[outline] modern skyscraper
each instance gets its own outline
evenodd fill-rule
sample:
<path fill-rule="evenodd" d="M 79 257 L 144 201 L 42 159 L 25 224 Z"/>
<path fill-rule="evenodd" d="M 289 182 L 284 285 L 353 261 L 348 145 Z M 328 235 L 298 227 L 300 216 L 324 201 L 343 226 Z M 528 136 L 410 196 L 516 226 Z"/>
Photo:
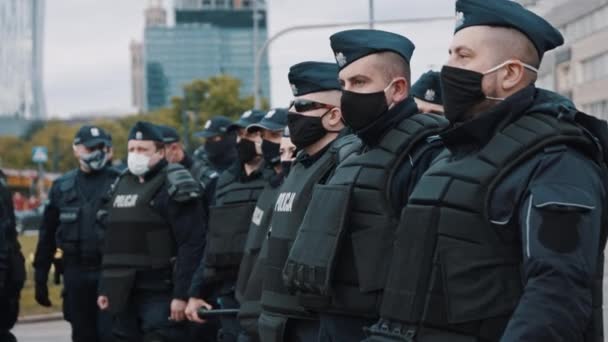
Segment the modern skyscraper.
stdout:
<path fill-rule="evenodd" d="M 0 5 L 0 41 L 2 46 L 0 50 L 0 117 L 32 120 L 37 119 L 44 119 L 46 115 L 42 76 L 43 72 L 43 38 L 44 16 L 44 0 L 1 0 Z"/>
<path fill-rule="evenodd" d="M 183 95 L 183 86 L 197 79 L 204 79 L 223 74 L 232 76 L 242 81 L 241 94 L 246 95 L 253 95 L 253 64 L 254 54 L 267 38 L 265 5 L 259 12 L 257 48 L 254 48 L 254 15 L 251 1 L 241 0 L 182 0 L 175 3 L 175 26 L 149 25 L 145 28 L 144 39 L 145 82 L 145 110 L 152 110 L 169 105 L 171 97 Z M 262 96 L 268 97 L 270 85 L 267 59 L 266 57 L 262 70 Z"/>
<path fill-rule="evenodd" d="M 132 105 L 137 108 L 139 112 L 143 112 L 145 106 L 144 91 L 144 67 L 143 44 L 140 42 L 132 40 L 130 44 L 131 62 L 131 78 L 132 100 Z"/>

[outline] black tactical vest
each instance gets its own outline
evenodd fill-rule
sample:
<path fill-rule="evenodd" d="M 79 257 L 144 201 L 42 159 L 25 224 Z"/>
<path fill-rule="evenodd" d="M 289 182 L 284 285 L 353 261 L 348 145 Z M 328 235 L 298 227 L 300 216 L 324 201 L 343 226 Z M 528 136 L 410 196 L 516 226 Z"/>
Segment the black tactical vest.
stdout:
<path fill-rule="evenodd" d="M 359 149 L 360 145 L 358 140 L 354 136 L 350 135 L 335 140 L 327 151 L 316 161 L 307 168 L 301 163 L 296 162 L 284 182 L 276 201 L 273 215 L 270 225 L 270 231 L 268 241 L 268 253 L 264 266 L 264 274 L 262 298 L 261 302 L 264 311 L 302 319 L 310 319 L 316 317 L 299 305 L 297 297 L 289 293 L 283 282 L 282 272 L 290 250 L 298 232 L 299 227 L 306 212 L 312 193 L 313 187 L 329 176 L 340 160 Z"/>
<path fill-rule="evenodd" d="M 403 334 L 410 337 L 425 336 L 429 328 L 434 330 L 432 341 L 450 341 L 454 333 L 470 336 L 466 341 L 498 341 L 522 295 L 521 270 L 522 255 L 521 242 L 514 238 L 506 238 L 503 232 L 507 229 L 490 221 L 487 206 L 497 184 L 517 166 L 552 145 L 565 144 L 592 156 L 596 152 L 594 143 L 578 126 L 545 114 L 531 114 L 522 117 L 498 132 L 486 146 L 476 153 L 457 159 L 453 159 L 449 151 L 444 152 L 418 182 L 403 213 L 404 218 L 398 230 L 393 263 L 400 266 L 393 269 L 388 279 L 381 311 L 382 317 L 405 323 Z"/>
<path fill-rule="evenodd" d="M 273 211 L 279 191 L 280 187 L 273 187 L 268 184 L 260 196 L 253 214 L 244 250 L 244 255 L 240 266 L 237 280 L 235 297 L 239 301 L 240 305 L 238 317 L 240 326 L 244 329 L 252 336 L 257 336 L 258 332 L 257 322 L 262 310 L 260 301 L 262 292 L 264 258 L 267 254 L 267 236 Z"/>
<path fill-rule="evenodd" d="M 259 177 L 244 183 L 239 181 L 239 176 L 229 171 L 224 172 L 220 177 L 216 189 L 215 196 L 216 204 L 210 208 L 209 221 L 206 246 L 203 261 L 205 265 L 204 278 L 206 283 L 221 281 L 235 281 L 243 254 L 244 246 L 252 216 L 259 196 L 268 182 L 268 177 L 273 171 L 265 168 Z"/>
<path fill-rule="evenodd" d="M 363 317 L 377 317 L 383 288 L 385 284 L 389 261 L 392 251 L 393 235 L 398 223 L 399 213 L 394 210 L 389 197 L 393 177 L 397 169 L 416 147 L 428 138 L 441 132 L 449 123 L 442 117 L 430 114 L 416 114 L 402 121 L 385 135 L 377 146 L 352 157 L 340 164 L 326 186 L 315 188 L 315 197 L 308 210 L 316 214 L 305 219 L 285 267 L 284 278 L 289 288 L 300 293 L 300 303 L 311 310 Z"/>
<path fill-rule="evenodd" d="M 176 254 L 176 244 L 169 223 L 153 208 L 153 200 L 166 181 L 166 167 L 144 183 L 140 183 L 138 177 L 128 173 L 123 174 L 115 186 L 109 205 L 107 225 L 108 226 L 103 259 L 104 268 L 120 267 L 134 269 L 167 268 L 171 266 L 171 260 Z"/>
<path fill-rule="evenodd" d="M 263 242 L 267 236 L 274 207 L 279 191 L 280 187 L 272 187 L 269 183 L 259 197 L 252 215 L 247 237 L 244 248 L 244 254 L 239 269 L 236 287 L 235 298 L 241 303 L 246 300 L 244 297 L 255 264 L 260 252 Z"/>
<path fill-rule="evenodd" d="M 56 232 L 56 241 L 58 248 L 62 249 L 66 258 L 75 257 L 91 262 L 100 263 L 105 232 L 105 228 L 102 222 L 104 218 L 102 207 L 108 199 L 107 193 L 111 185 L 119 175 L 118 171 L 108 167 L 98 172 L 103 172 L 104 178 L 97 193 L 86 196 L 82 192 L 77 180 L 78 170 L 71 170 L 59 180 L 59 198 L 56 205 L 59 209 L 59 225 Z"/>
<path fill-rule="evenodd" d="M 190 171 L 195 180 L 199 181 L 204 189 L 207 189 L 212 180 L 216 179 L 220 176 L 220 172 L 217 171 L 206 158 L 204 159 L 200 159 L 195 161 L 189 171 Z"/>

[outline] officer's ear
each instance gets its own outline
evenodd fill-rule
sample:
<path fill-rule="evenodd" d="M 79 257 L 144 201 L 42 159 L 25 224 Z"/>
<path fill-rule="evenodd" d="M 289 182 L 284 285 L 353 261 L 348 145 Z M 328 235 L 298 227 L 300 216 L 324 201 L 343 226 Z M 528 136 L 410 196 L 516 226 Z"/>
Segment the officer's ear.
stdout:
<path fill-rule="evenodd" d="M 330 111 L 327 116 L 326 114 L 327 119 L 327 123 L 329 127 L 330 125 L 331 130 L 335 130 L 338 127 L 343 126 L 343 122 L 341 108 L 339 107 L 335 107 L 330 110 Z"/>
<path fill-rule="evenodd" d="M 401 102 L 406 99 L 409 95 L 410 87 L 409 83 L 405 77 L 400 77 L 393 80 L 392 91 L 388 93 L 390 99 L 389 103 L 397 103 Z"/>

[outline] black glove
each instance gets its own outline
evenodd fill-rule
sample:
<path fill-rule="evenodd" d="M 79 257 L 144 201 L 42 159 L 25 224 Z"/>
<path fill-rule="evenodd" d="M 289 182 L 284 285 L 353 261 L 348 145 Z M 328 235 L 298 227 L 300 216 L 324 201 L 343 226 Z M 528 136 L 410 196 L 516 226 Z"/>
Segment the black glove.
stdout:
<path fill-rule="evenodd" d="M 36 302 L 42 306 L 47 307 L 53 306 L 49 298 L 48 290 L 47 281 L 46 277 L 42 274 L 36 271 L 35 278 L 35 298 Z"/>

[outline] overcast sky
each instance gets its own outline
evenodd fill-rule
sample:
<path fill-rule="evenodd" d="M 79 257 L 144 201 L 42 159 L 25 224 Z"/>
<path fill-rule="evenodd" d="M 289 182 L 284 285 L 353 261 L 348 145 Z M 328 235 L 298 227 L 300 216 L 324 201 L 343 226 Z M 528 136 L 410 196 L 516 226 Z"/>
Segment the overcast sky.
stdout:
<path fill-rule="evenodd" d="M 143 12 L 148 0 L 48 0 L 46 4 L 45 51 L 45 88 L 49 116 L 67 117 L 74 113 L 102 111 L 124 112 L 132 110 L 131 103 L 129 46 L 130 39 L 141 39 L 143 32 Z M 272 106 L 286 106 L 291 95 L 286 76 L 289 66 L 305 60 L 334 61 L 328 39 L 332 33 L 342 29 L 296 31 L 276 40 L 270 49 Z M 368 20 L 368 0 L 267 0 L 269 11 L 268 15 L 270 35 L 289 26 L 309 24 Z M 452 19 L 438 22 L 413 24 L 379 25 L 375 28 L 392 31 L 408 36 L 417 46 L 412 62 L 414 79 L 431 67 L 438 69 L 447 58 L 447 47 L 450 40 L 453 23 Z M 380 20 L 453 15 L 453 0 L 375 0 L 375 18 Z M 164 0 L 168 9 L 172 0 Z"/>

